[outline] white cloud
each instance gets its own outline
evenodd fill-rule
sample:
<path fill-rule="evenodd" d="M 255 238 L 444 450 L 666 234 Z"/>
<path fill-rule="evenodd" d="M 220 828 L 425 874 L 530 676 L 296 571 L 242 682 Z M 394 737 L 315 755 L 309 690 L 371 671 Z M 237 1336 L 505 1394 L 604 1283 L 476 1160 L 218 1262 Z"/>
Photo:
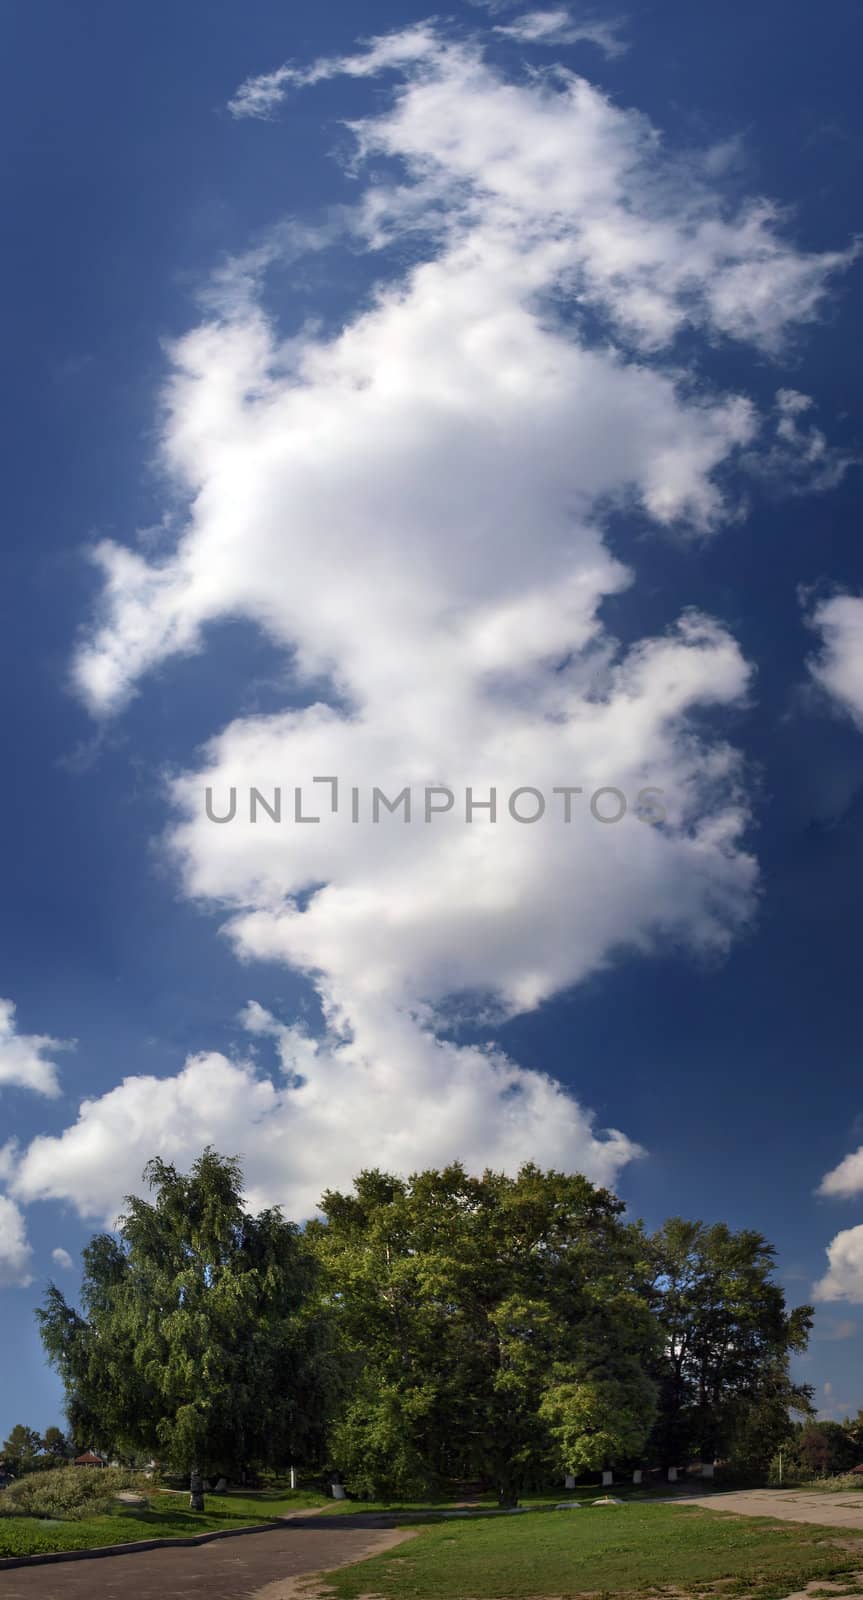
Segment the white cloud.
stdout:
<path fill-rule="evenodd" d="M 620 1166 L 639 1152 L 619 1131 L 595 1131 L 591 1117 L 549 1077 L 521 1069 L 497 1049 L 460 1049 L 424 1035 L 421 1054 L 409 1023 L 388 1018 L 389 1034 L 368 1039 L 375 1052 L 368 1056 L 357 1042 L 315 1041 L 301 1030 L 282 1026 L 255 1004 L 244 1018 L 250 1032 L 276 1038 L 283 1071 L 276 1085 L 249 1061 L 232 1062 L 219 1054 L 192 1056 L 178 1074 L 170 1078 L 130 1077 L 102 1097 L 83 1103 L 77 1122 L 58 1137 L 38 1137 L 23 1154 L 13 1188 L 22 1201 L 50 1198 L 72 1201 L 82 1216 L 113 1223 L 125 1193 L 140 1189 L 141 1167 L 155 1152 L 181 1165 L 189 1163 L 207 1143 L 244 1157 L 252 1207 L 281 1203 L 297 1219 L 312 1214 L 326 1185 L 347 1186 L 362 1165 L 408 1171 L 427 1163 L 444 1164 L 460 1153 L 472 1170 L 515 1167 L 529 1155 L 550 1165 L 578 1168 L 600 1183 L 613 1183 Z M 400 1071 L 400 1046 L 410 1065 Z"/>
<path fill-rule="evenodd" d="M 293 88 L 303 88 L 339 76 L 363 78 L 416 63 L 435 53 L 438 47 L 435 33 L 428 24 L 421 24 L 370 40 L 366 48 L 354 55 L 319 60 L 306 68 L 296 68 L 288 62 L 272 72 L 248 78 L 240 86 L 228 104 L 228 110 L 235 119 L 252 118 L 268 120 Z"/>
<path fill-rule="evenodd" d="M 228 104 L 228 110 L 235 119 L 251 118 L 265 120 L 269 119 L 277 107 L 284 101 L 293 82 L 293 70 L 286 64 L 274 71 L 250 77 L 241 84 Z"/>
<path fill-rule="evenodd" d="M 104 577 L 102 614 L 75 664 L 78 689 L 99 716 L 118 711 L 146 673 L 171 656 L 205 648 L 208 621 L 248 617 L 292 657 L 313 705 L 231 723 L 171 785 L 172 850 L 186 893 L 219 908 L 239 957 L 283 960 L 310 976 L 319 993 L 327 1032 L 318 1043 L 252 1011 L 246 1022 L 275 1033 L 288 1075 L 278 1088 L 248 1063 L 196 1056 L 172 1079 L 133 1078 L 91 1103 L 59 1138 L 34 1140 L 17 1165 L 16 1196 L 68 1198 L 89 1214 L 108 1214 L 154 1149 L 186 1159 L 206 1141 L 245 1153 L 254 1190 L 299 1212 L 368 1160 L 403 1168 L 456 1157 L 511 1167 L 529 1155 L 612 1181 L 635 1148 L 624 1135 L 601 1136 L 573 1097 L 497 1052 L 450 1042 L 455 1015 L 516 1015 L 593 974 L 623 950 L 722 952 L 752 913 L 758 873 L 742 841 L 748 814 L 740 762 L 708 717 L 745 703 L 750 674 L 735 642 L 717 621 L 693 613 L 623 651 L 602 623 L 602 603 L 634 580 L 603 537 L 606 512 L 624 507 L 660 529 L 704 538 L 738 513 L 720 488 L 721 473 L 757 437 L 760 421 L 745 395 L 715 393 L 668 360 L 675 333 L 689 325 L 777 350 L 790 325 L 815 315 L 829 277 L 849 256 L 797 253 L 764 201 L 731 216 L 703 179 L 704 163 L 669 162 L 654 128 L 569 73 L 506 82 L 472 46 L 423 26 L 291 76 L 294 84 L 399 66 L 403 77 L 387 106 L 352 127 L 361 158 L 390 157 L 401 177 L 366 183 L 346 224 L 354 249 L 409 239 L 412 262 L 332 337 L 309 329 L 285 342 L 254 300 L 267 251 L 236 277 L 222 307 L 175 346 L 163 441 L 164 462 L 190 508 L 175 550 L 161 561 L 110 542 L 96 552 Z M 346 805 L 314 825 L 206 821 L 203 790 L 304 785 L 321 773 L 389 795 L 435 783 L 501 794 L 499 823 L 465 825 L 460 806 L 432 823 L 352 821 Z M 605 828 L 585 809 L 592 790 L 614 784 L 630 799 L 647 783 L 665 790 L 666 823 L 652 828 L 631 815 Z M 519 785 L 584 787 L 572 819 L 523 826 L 508 817 L 504 798 Z M 582 320 L 586 310 L 602 318 L 601 338 Z"/>
<path fill-rule="evenodd" d="M 56 1052 L 72 1048 L 71 1043 L 46 1036 L 21 1034 L 18 1030 L 15 1018 L 16 1006 L 10 999 L 0 999 L 0 1088 L 4 1085 L 23 1087 L 49 1097 L 56 1097 L 60 1092 L 56 1064 L 50 1059 Z"/>
<path fill-rule="evenodd" d="M 575 20 L 567 8 L 555 8 L 530 11 L 521 15 L 507 25 L 498 25 L 494 31 L 521 43 L 535 43 L 553 46 L 580 43 L 593 43 L 609 57 L 620 55 L 627 48 L 620 36 L 622 24 L 616 20 Z"/>
<path fill-rule="evenodd" d="M 823 431 L 812 424 L 800 421 L 813 408 L 812 398 L 791 388 L 780 388 L 776 394 L 772 423 L 774 437 L 746 460 L 748 470 L 776 483 L 784 494 L 829 491 L 837 486 L 851 467 L 860 465 L 860 457 L 830 446 Z"/>
<path fill-rule="evenodd" d="M 70 1271 L 74 1270 L 74 1262 L 72 1257 L 66 1249 L 58 1247 L 51 1251 L 51 1258 L 55 1265 L 64 1271 Z"/>
<path fill-rule="evenodd" d="M 833 1169 L 825 1175 L 817 1191 L 820 1195 L 847 1198 L 863 1192 L 863 1145 L 857 1151 L 848 1155 Z"/>
<path fill-rule="evenodd" d="M 863 731 L 863 598 L 839 593 L 817 604 L 808 620 L 822 638 L 821 654 L 807 663 L 813 679 Z M 838 1233 L 828 1248 L 829 1271 L 816 1287 L 816 1298 L 827 1300 L 846 1299 L 863 1304 L 863 1229 L 862 1225 Z M 850 1153 L 823 1177 L 817 1194 L 827 1197 L 850 1198 L 863 1193 L 863 1150 L 863 1145 Z"/>
<path fill-rule="evenodd" d="M 820 656 L 809 661 L 809 670 L 814 680 L 863 731 L 863 597 L 846 594 L 838 594 L 817 604 L 810 618 L 811 626 L 822 635 L 822 647 Z"/>
<path fill-rule="evenodd" d="M 827 1250 L 829 1269 L 825 1276 L 814 1286 L 814 1295 L 817 1301 L 835 1301 L 844 1300 L 857 1304 L 863 1304 L 863 1224 L 838 1233 Z"/>
<path fill-rule="evenodd" d="M 24 1219 L 19 1207 L 8 1197 L 0 1195 L 0 1287 L 17 1286 L 25 1287 L 33 1281 L 28 1269 L 33 1252 L 27 1240 Z"/>

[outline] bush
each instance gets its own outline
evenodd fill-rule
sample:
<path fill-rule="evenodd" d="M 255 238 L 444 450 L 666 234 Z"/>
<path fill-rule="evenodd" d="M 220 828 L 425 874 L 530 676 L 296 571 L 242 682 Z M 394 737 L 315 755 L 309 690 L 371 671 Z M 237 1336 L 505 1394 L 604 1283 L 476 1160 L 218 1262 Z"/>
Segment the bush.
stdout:
<path fill-rule="evenodd" d="M 0 1515 L 46 1517 L 64 1520 L 79 1520 L 105 1513 L 113 1508 L 115 1494 L 122 1489 L 151 1490 L 153 1486 L 144 1475 L 125 1468 L 109 1468 L 103 1469 L 68 1466 L 30 1475 L 11 1484 L 0 1496 Z"/>
<path fill-rule="evenodd" d="M 782 1479 L 782 1487 L 804 1488 L 809 1491 L 854 1491 L 863 1492 L 863 1476 L 852 1473 L 839 1474 L 828 1477 L 809 1478 L 800 1468 L 790 1468 L 785 1463 Z M 769 1480 L 769 1487 L 779 1487 L 778 1469 L 774 1462 Z"/>

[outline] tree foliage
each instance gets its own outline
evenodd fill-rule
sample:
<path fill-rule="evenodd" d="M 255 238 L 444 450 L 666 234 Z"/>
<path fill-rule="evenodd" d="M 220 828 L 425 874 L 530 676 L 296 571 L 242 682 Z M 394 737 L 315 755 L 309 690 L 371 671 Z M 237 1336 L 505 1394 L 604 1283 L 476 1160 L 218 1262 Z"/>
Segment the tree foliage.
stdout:
<path fill-rule="evenodd" d="M 833 1420 L 812 1421 L 803 1426 L 794 1439 L 789 1453 L 792 1462 L 796 1459 L 807 1478 L 837 1475 L 852 1470 L 859 1462 L 859 1450 L 847 1427 Z"/>
<path fill-rule="evenodd" d="M 708 1225 L 674 1218 L 654 1236 L 654 1303 L 662 1332 L 662 1349 L 656 1372 L 660 1390 L 660 1409 L 652 1445 L 664 1466 L 678 1465 L 694 1455 L 713 1462 L 718 1456 L 730 1461 L 742 1473 L 763 1471 L 791 1428 L 790 1411 L 809 1411 L 812 1391 L 791 1381 L 790 1355 L 805 1350 L 813 1314 L 809 1305 L 788 1311 L 782 1288 L 773 1279 L 775 1251 L 759 1233 L 749 1230 L 734 1232 L 723 1224 Z"/>
<path fill-rule="evenodd" d="M 7 1468 L 17 1476 L 34 1471 L 39 1467 L 44 1444 L 42 1437 L 37 1431 L 23 1424 L 16 1424 L 12 1429 L 2 1448 L 2 1458 Z"/>
<path fill-rule="evenodd" d="M 525 1166 L 515 1178 L 492 1172 L 472 1177 L 458 1164 L 401 1178 L 378 1171 L 361 1172 L 350 1193 L 326 1192 L 319 1216 L 302 1231 L 273 1208 L 252 1216 L 244 1206 L 239 1162 L 206 1150 L 187 1176 L 160 1159 L 148 1164 L 151 1199 L 130 1198 L 115 1234 L 98 1234 L 85 1250 L 81 1308 L 74 1308 L 52 1284 L 39 1315 L 45 1349 L 65 1382 L 71 1436 L 128 1462 L 150 1457 L 190 1472 L 236 1474 L 245 1467 L 298 1464 L 342 1474 L 353 1492 L 374 1497 L 427 1495 L 459 1479 L 484 1480 L 509 1504 L 524 1488 L 609 1466 L 682 1465 L 692 1456 L 729 1461 L 739 1474 L 763 1477 L 773 1454 L 794 1433 L 790 1413 L 810 1411 L 810 1392 L 790 1379 L 790 1356 L 805 1347 L 812 1316 L 808 1306 L 790 1312 L 773 1274 L 774 1252 L 760 1234 L 674 1219 L 651 1238 L 625 1218 L 620 1200 L 582 1177 Z M 65 1441 L 56 1429 L 38 1459 L 61 1459 Z"/>
<path fill-rule="evenodd" d="M 81 1312 L 69 1306 L 53 1284 L 39 1315 L 44 1346 L 66 1385 L 70 1421 L 77 1435 L 86 1434 L 95 1445 L 132 1453 L 149 1452 L 177 1469 L 233 1473 L 250 1464 L 297 1458 L 314 1445 L 316 1387 L 322 1374 L 322 1341 L 310 1305 L 315 1266 L 296 1228 L 274 1208 L 253 1216 L 243 1209 L 240 1163 L 207 1149 L 186 1176 L 158 1158 L 144 1172 L 154 1196 L 152 1202 L 130 1196 L 116 1236 L 98 1235 L 85 1250 Z"/>
<path fill-rule="evenodd" d="M 60 1466 L 74 1454 L 73 1448 L 65 1433 L 56 1424 L 47 1428 L 44 1435 L 43 1446 L 46 1458 L 51 1467 Z"/>
<path fill-rule="evenodd" d="M 403 1180 L 377 1171 L 360 1174 L 352 1194 L 328 1192 L 322 1201 L 323 1221 L 310 1224 L 309 1237 L 319 1257 L 348 1387 L 331 1435 L 332 1449 L 351 1483 L 365 1492 L 424 1493 L 450 1478 L 482 1476 L 495 1484 L 502 1502 L 512 1500 L 530 1478 L 594 1465 L 641 1448 L 653 1417 L 653 1387 L 644 1369 L 653 1348 L 654 1324 L 646 1296 L 646 1245 L 641 1232 L 621 1222 L 622 1203 L 584 1178 L 524 1167 L 516 1179 L 490 1172 L 474 1179 L 458 1164 Z"/>

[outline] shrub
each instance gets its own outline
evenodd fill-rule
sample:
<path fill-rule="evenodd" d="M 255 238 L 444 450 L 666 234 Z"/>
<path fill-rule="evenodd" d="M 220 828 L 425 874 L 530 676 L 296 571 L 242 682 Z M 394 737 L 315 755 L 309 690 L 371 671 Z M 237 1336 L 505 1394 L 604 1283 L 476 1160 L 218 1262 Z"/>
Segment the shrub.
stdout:
<path fill-rule="evenodd" d="M 790 1471 L 786 1463 L 783 1470 L 782 1486 L 800 1488 L 812 1491 L 852 1491 L 863 1492 L 863 1475 L 859 1476 L 852 1473 L 839 1474 L 831 1477 L 808 1478 L 801 1469 L 792 1467 Z M 769 1481 L 769 1487 L 779 1487 L 778 1469 L 773 1464 Z"/>
<path fill-rule="evenodd" d="M 125 1468 L 94 1469 L 69 1466 L 29 1475 L 11 1484 L 0 1496 L 0 1515 L 47 1517 L 65 1520 L 78 1520 L 102 1514 L 112 1509 L 116 1493 L 122 1489 L 148 1490 L 153 1488 L 144 1475 Z"/>

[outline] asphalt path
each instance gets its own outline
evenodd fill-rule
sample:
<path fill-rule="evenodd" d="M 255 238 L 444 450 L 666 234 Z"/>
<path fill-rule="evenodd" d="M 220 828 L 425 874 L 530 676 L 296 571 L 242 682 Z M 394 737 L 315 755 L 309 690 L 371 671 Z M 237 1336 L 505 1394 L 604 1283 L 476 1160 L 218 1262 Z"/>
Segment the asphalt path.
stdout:
<path fill-rule="evenodd" d="M 306 1574 L 328 1570 L 378 1553 L 404 1538 L 398 1531 L 351 1516 L 292 1517 L 283 1527 L 191 1547 L 175 1547 L 0 1570 L 0 1600 L 122 1600 L 248 1600 L 270 1585 Z"/>

